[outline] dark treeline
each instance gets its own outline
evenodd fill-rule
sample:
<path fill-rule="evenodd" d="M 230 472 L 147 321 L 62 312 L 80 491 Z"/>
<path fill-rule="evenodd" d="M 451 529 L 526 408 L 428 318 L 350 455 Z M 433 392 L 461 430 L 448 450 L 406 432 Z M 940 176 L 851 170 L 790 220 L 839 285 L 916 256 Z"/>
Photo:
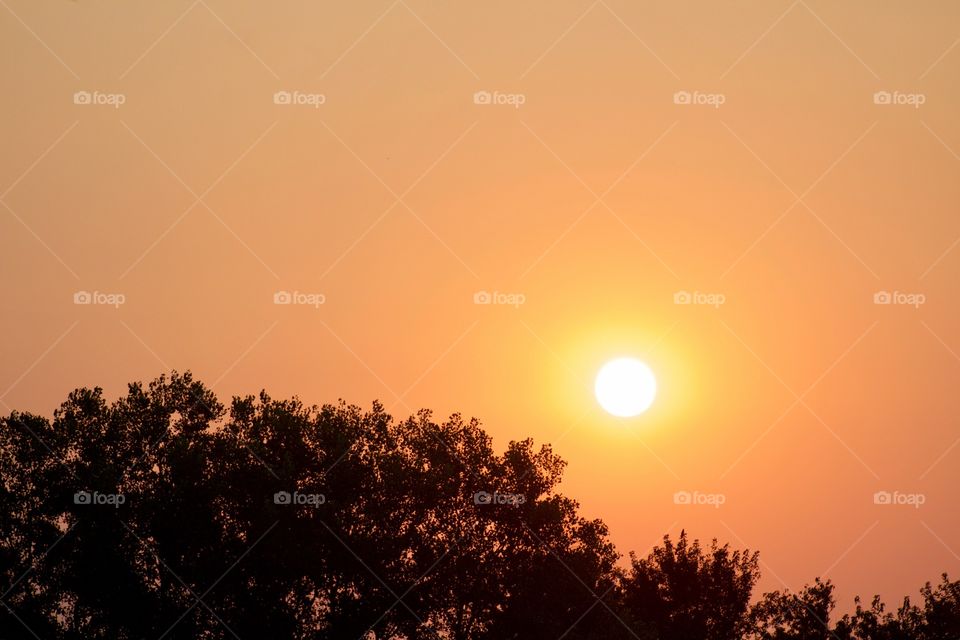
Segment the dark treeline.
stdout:
<path fill-rule="evenodd" d="M 547 447 L 535 448 L 530 440 L 512 443 L 499 455 L 478 422 L 455 415 L 440 424 L 427 412 L 396 422 L 376 403 L 369 412 L 343 404 L 318 408 L 266 396 L 235 398 L 228 408 L 191 375 L 173 375 L 144 386 L 134 383 L 125 397 L 107 404 L 98 388 L 75 390 L 50 419 L 18 412 L 0 420 L 0 637 L 4 639 L 294 639 L 448 639 L 830 640 L 957 640 L 960 636 L 960 581 L 924 586 L 916 604 L 908 599 L 892 611 L 877 599 L 840 618 L 834 614 L 833 584 L 817 580 L 799 592 L 753 593 L 759 576 L 758 554 L 713 543 L 702 545 L 682 534 L 621 568 L 604 523 L 579 516 L 577 503 L 555 491 L 565 464 Z"/>

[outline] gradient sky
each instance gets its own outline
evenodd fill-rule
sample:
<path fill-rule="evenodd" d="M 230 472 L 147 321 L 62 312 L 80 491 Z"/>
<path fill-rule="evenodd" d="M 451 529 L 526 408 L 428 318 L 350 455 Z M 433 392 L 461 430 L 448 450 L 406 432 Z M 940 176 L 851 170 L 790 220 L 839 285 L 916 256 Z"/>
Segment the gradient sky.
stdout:
<path fill-rule="evenodd" d="M 50 414 L 73 387 L 102 385 L 110 396 L 170 369 L 191 370 L 223 397 L 260 391 L 317 402 L 380 400 L 401 417 L 421 407 L 480 417 L 500 448 L 513 438 L 549 442 L 570 462 L 562 490 L 580 501 L 585 515 L 605 519 L 620 550 L 644 553 L 669 530 L 762 550 L 763 589 L 797 588 L 819 575 L 836 580 L 843 610 L 856 592 L 895 600 L 945 571 L 960 575 L 960 513 L 955 508 L 960 469 L 960 302 L 960 208 L 960 5 L 950 1 L 772 1 L 634 3 L 623 0 L 448 3 L 407 0 L 341 3 L 292 0 L 269 4 L 220 0 L 129 2 L 0 0 L 0 274 L 0 407 Z M 621 354 L 646 359 L 659 378 L 660 395 L 648 414 L 629 420 L 610 418 L 594 402 L 591 380 L 604 361 Z M 677 491 L 724 495 L 722 507 L 674 504 Z M 877 491 L 924 495 L 922 507 L 874 504 Z M 73 304 L 77 291 L 123 294 L 122 306 Z M 273 304 L 276 291 L 323 294 L 319 306 Z M 925 296 L 922 306 L 874 304 L 878 290 Z M 473 304 L 477 291 L 521 294 L 521 306 Z M 677 291 L 722 294 L 721 306 L 674 304 Z M 322 106 L 274 104 L 277 91 L 323 95 Z M 523 105 L 474 103 L 478 90 L 522 96 Z M 74 103 L 80 91 L 123 96 L 123 105 Z M 721 104 L 676 104 L 679 91 L 690 93 Z M 909 104 L 876 104 L 882 90 Z"/>

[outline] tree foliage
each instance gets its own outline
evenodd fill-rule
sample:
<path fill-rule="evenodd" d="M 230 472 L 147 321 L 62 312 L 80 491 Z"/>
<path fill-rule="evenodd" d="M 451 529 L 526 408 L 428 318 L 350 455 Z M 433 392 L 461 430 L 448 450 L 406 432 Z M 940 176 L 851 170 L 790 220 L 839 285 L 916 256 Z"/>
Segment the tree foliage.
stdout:
<path fill-rule="evenodd" d="M 442 639 L 767 640 L 834 638 L 838 640 L 956 640 L 960 626 L 960 583 L 944 582 L 922 590 L 923 604 L 887 612 L 879 599 L 830 625 L 833 585 L 819 581 L 797 594 L 774 592 L 749 605 L 759 574 L 757 554 L 713 542 L 707 547 L 681 533 L 623 569 L 603 521 L 581 517 L 578 504 L 558 491 L 565 463 L 549 448 L 522 439 L 498 454 L 479 422 L 455 415 L 439 422 L 427 411 L 396 421 L 376 402 L 368 411 L 342 403 L 317 407 L 266 395 L 234 398 L 228 407 L 191 374 L 173 374 L 146 384 L 132 383 L 124 396 L 108 404 L 100 388 L 75 390 L 50 418 L 15 411 L 0 422 L 0 639 L 137 639 L 145 638 Z"/>

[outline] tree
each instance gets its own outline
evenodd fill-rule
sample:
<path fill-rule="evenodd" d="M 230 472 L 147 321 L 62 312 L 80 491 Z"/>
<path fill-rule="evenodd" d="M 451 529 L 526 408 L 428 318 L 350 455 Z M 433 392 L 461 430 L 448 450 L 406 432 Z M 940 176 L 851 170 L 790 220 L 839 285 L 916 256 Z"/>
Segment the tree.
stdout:
<path fill-rule="evenodd" d="M 906 601 L 893 613 L 878 599 L 828 626 L 834 604 L 832 583 L 818 581 L 798 593 L 774 592 L 748 607 L 759 575 L 757 554 L 711 543 L 706 549 L 682 532 L 622 570 L 604 522 L 581 517 L 578 503 L 557 491 L 566 464 L 548 447 L 515 440 L 499 455 L 481 424 L 456 414 L 438 422 L 428 410 L 398 421 L 375 402 L 368 411 L 342 403 L 317 407 L 266 395 L 233 398 L 228 407 L 191 374 L 173 374 L 145 385 L 132 383 L 124 396 L 109 404 L 100 388 L 74 390 L 51 418 L 14 412 L 0 422 L 0 639 L 14 640 L 279 638 L 332 640 L 340 638 L 478 640 L 737 640 L 956 640 L 960 635 L 960 583 L 948 581 L 921 589 L 922 607 Z"/>
<path fill-rule="evenodd" d="M 829 580 L 823 583 L 818 577 L 813 585 L 807 585 L 797 594 L 779 590 L 767 594 L 751 608 L 751 638 L 758 640 L 825 640 L 832 638 L 839 640 L 829 624 L 830 617 L 835 605 L 833 594 L 834 586 Z"/>
<path fill-rule="evenodd" d="M 668 536 L 643 560 L 631 554 L 631 570 L 623 581 L 622 596 L 624 610 L 638 627 L 648 629 L 658 638 L 677 640 L 730 640 L 742 637 L 748 626 L 747 614 L 752 590 L 759 577 L 758 554 L 747 551 L 732 551 L 728 545 L 719 546 L 714 539 L 708 549 L 703 549 L 698 540 L 690 541 L 683 530 L 675 544 Z"/>
<path fill-rule="evenodd" d="M 602 522 L 580 518 L 577 503 L 555 492 L 565 464 L 547 447 L 535 448 L 530 441 L 513 442 L 498 456 L 479 422 L 455 415 L 441 424 L 426 411 L 397 422 L 376 402 L 368 412 L 343 403 L 310 408 L 295 400 L 276 401 L 268 396 L 234 398 L 227 410 L 201 382 L 177 373 L 146 385 L 130 384 L 127 394 L 110 405 L 99 388 L 75 390 L 50 419 L 14 413 L 0 421 L 0 505 L 0 574 L 9 586 L 0 619 L 0 637 L 98 638 L 361 637 L 527 638 L 586 637 L 613 619 L 595 597 L 614 586 L 616 554 Z"/>
<path fill-rule="evenodd" d="M 895 612 L 889 611 L 878 595 L 873 597 L 869 608 L 863 607 L 860 598 L 856 598 L 856 611 L 851 615 L 845 615 L 837 626 L 837 633 L 842 634 L 841 639 L 868 640 L 954 640 L 960 636 L 960 581 L 950 582 L 947 575 L 943 573 L 942 582 L 934 589 L 929 582 L 920 591 L 923 601 L 923 608 L 913 605 L 907 596 Z"/>

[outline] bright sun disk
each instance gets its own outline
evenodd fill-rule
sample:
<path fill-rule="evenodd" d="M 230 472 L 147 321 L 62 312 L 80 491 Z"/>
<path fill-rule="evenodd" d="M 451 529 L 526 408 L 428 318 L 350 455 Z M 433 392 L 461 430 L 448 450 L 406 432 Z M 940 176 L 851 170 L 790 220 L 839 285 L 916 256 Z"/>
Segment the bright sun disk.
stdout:
<path fill-rule="evenodd" d="M 646 364 L 634 358 L 623 357 L 608 362 L 600 369 L 595 382 L 595 393 L 597 400 L 604 410 L 613 415 L 620 417 L 633 417 L 646 411 L 651 405 L 655 397 L 657 389 L 656 380 L 652 371 Z"/>

